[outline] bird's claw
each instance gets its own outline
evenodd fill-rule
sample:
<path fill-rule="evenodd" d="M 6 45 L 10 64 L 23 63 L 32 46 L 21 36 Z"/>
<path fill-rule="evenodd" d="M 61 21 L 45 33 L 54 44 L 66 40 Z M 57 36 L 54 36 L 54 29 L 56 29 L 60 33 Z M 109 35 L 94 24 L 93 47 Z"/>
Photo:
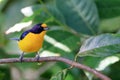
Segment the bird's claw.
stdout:
<path fill-rule="evenodd" d="M 41 56 L 37 56 L 36 55 L 35 60 L 39 61 L 40 57 Z"/>
<path fill-rule="evenodd" d="M 35 60 L 38 61 L 39 61 L 40 57 L 38 52 L 36 56 L 35 55 Z"/>
<path fill-rule="evenodd" d="M 23 62 L 24 54 L 25 53 L 22 53 L 19 58 L 20 62 Z"/>

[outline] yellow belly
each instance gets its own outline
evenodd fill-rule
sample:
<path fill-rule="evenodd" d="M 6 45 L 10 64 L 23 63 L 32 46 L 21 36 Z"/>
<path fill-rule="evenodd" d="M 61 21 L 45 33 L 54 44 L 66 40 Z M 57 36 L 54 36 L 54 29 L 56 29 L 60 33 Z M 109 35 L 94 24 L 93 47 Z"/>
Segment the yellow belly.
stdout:
<path fill-rule="evenodd" d="M 44 36 L 46 32 L 47 31 L 44 31 L 39 34 L 28 33 L 23 39 L 18 42 L 18 45 L 21 51 L 22 50 L 24 52 L 35 52 L 40 51 L 38 50 L 42 47 L 43 39 L 44 41 Z"/>

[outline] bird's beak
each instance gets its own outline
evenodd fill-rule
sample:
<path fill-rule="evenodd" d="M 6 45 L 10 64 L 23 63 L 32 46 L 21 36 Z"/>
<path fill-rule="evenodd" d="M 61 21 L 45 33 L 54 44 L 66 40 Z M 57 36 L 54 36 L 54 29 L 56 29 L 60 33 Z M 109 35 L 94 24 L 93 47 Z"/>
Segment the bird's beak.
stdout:
<path fill-rule="evenodd" d="M 48 27 L 44 27 L 45 32 L 46 30 L 50 30 L 49 29 Z"/>

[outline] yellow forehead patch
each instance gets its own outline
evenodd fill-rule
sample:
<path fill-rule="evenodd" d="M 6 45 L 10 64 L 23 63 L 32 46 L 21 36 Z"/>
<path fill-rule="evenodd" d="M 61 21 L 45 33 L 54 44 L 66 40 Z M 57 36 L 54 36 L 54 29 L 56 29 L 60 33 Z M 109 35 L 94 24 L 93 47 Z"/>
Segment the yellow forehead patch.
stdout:
<path fill-rule="evenodd" d="M 48 26 L 44 23 L 40 25 L 42 26 L 40 27 L 46 27 Z"/>

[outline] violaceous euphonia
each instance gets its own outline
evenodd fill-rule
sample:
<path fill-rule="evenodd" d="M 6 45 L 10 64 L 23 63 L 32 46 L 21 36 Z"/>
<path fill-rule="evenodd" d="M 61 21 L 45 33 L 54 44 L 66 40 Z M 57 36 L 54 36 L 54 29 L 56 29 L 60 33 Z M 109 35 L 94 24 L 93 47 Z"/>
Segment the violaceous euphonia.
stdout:
<path fill-rule="evenodd" d="M 45 34 L 46 34 L 46 32 L 48 29 L 47 25 L 43 23 L 39 23 L 41 24 L 37 24 L 35 25 L 30 29 L 24 32 L 23 32 L 18 41 L 18 45 L 20 49 L 22 52 L 22 53 L 19 58 L 21 62 L 22 62 L 24 55 L 24 53 L 29 53 L 33 52 L 37 53 L 35 59 L 38 60 L 39 60 L 40 56 L 39 58 L 39 53 L 38 52 L 42 46 Z"/>

